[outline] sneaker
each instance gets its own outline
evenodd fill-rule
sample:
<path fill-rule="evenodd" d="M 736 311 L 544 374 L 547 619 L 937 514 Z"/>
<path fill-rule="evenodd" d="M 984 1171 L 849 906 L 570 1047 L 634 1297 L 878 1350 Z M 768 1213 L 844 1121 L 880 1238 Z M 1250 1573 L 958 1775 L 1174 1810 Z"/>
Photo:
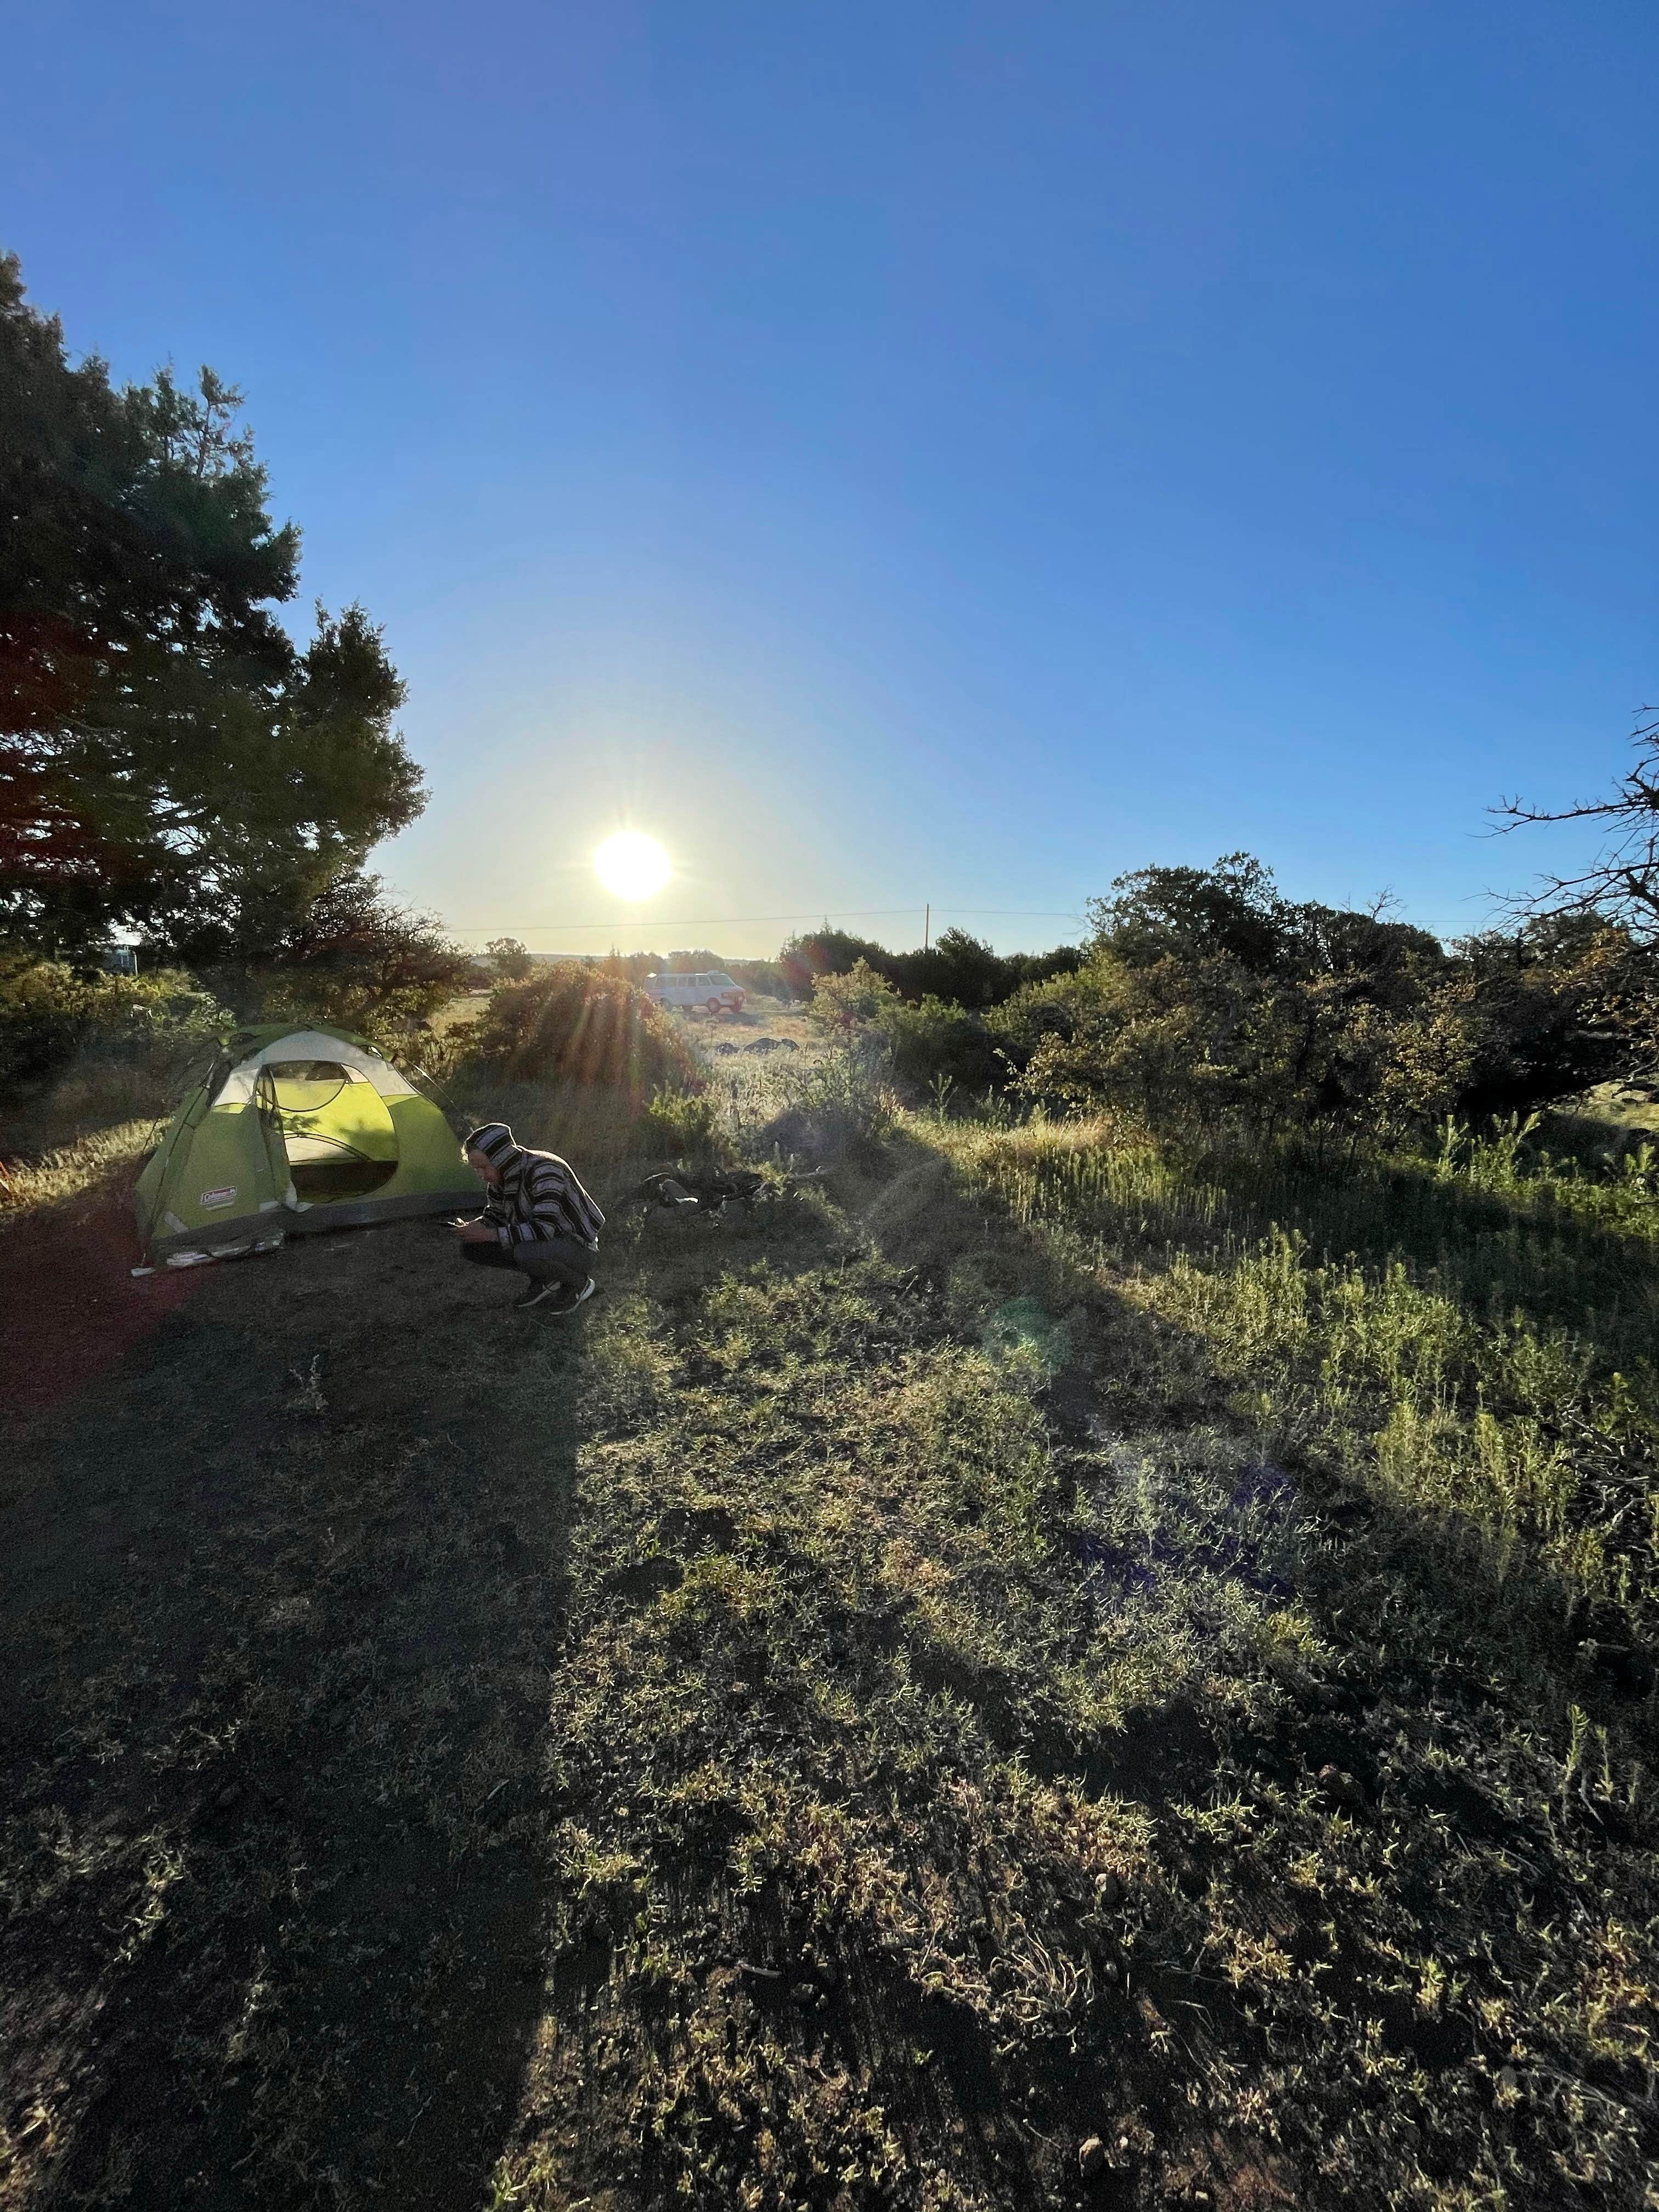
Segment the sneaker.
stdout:
<path fill-rule="evenodd" d="M 514 1310 L 521 1310 L 550 1301 L 552 1312 L 561 1315 L 572 1313 L 594 1294 L 597 1286 L 594 1278 L 589 1277 L 580 1289 L 553 1282 L 531 1284 L 524 1295 L 515 1302 Z"/>

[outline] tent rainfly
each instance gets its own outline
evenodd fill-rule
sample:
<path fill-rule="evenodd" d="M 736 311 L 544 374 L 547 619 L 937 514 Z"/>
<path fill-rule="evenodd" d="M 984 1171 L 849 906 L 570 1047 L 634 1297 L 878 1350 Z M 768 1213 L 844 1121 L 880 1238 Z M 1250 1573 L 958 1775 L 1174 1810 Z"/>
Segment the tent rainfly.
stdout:
<path fill-rule="evenodd" d="M 137 1180 L 137 1230 L 146 1261 L 176 1267 L 274 1248 L 292 1234 L 380 1222 L 477 1204 L 482 1191 L 442 1114 L 362 1036 L 326 1026 L 265 1025 L 238 1031 L 177 1110 Z"/>

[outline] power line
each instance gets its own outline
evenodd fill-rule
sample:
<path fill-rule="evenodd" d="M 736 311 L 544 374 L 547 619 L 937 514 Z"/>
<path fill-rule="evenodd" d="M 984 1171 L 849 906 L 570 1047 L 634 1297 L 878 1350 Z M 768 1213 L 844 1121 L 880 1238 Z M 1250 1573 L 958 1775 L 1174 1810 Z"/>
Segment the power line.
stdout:
<path fill-rule="evenodd" d="M 744 916 L 629 919 L 621 918 L 590 922 L 542 921 L 485 925 L 453 925 L 467 934 L 507 928 L 575 931 L 631 929 L 635 930 L 749 926 L 817 920 L 828 922 L 838 920 L 896 918 L 924 913 L 925 908 L 833 910 L 817 908 L 793 913 Z M 1077 910 L 975 909 L 935 907 L 936 912 L 977 918 L 988 915 L 1080 921 L 1087 918 Z"/>
<path fill-rule="evenodd" d="M 538 921 L 452 926 L 462 935 L 513 931 L 581 933 L 661 932 L 679 929 L 751 927 L 816 921 L 829 926 L 853 920 L 895 919 L 924 914 L 927 908 L 854 909 L 804 909 L 789 913 L 734 916 L 616 918 L 596 921 Z M 1076 909 L 963 908 L 934 905 L 933 912 L 947 916 L 1059 920 L 1082 924 L 1089 918 Z M 1472 915 L 1401 916 L 1384 918 L 1432 932 L 1478 933 L 1479 924 Z"/>

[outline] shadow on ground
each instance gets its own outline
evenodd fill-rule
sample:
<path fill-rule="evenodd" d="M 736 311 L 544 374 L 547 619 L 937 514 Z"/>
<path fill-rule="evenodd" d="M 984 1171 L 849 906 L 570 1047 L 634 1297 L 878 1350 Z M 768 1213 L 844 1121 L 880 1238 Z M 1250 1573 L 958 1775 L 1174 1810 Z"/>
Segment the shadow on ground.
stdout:
<path fill-rule="evenodd" d="M 317 1239 L 191 1279 L 82 1279 L 115 1315 L 124 1359 L 13 1427 L 0 1537 L 6 1829 L 2 2202 L 155 2208 L 368 2203 L 459 2209 L 483 2200 L 542 2007 L 542 1899 L 532 1842 L 547 1668 L 556 1664 L 577 1440 L 571 1414 L 582 1335 L 505 1312 L 514 1287 L 455 1267 L 441 1228 L 420 1224 Z M 9 1304 L 30 1297 L 34 1247 L 8 1239 L 0 1254 Z"/>

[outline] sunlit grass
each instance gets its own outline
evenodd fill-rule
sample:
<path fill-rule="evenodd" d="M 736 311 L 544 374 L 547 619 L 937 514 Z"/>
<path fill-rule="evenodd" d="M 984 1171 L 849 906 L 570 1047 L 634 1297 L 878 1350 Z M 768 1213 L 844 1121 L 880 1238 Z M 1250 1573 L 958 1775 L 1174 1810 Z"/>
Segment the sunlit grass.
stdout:
<path fill-rule="evenodd" d="M 108 1180 L 113 1171 L 137 1163 L 156 1139 L 157 1123 L 151 1118 L 118 1123 L 30 1158 L 0 1162 L 0 1221 L 9 1212 L 20 1213 L 71 1200 Z"/>
<path fill-rule="evenodd" d="M 1659 1391 L 1650 1357 L 1659 1302 L 1658 1206 L 1635 1171 L 1598 1184 L 1574 1164 L 1526 1158 L 1515 1127 L 1485 1139 L 1456 1133 L 1435 1160 L 1316 1160 L 1287 1152 L 1191 1157 L 1109 1122 L 1031 1123 L 1009 1130 L 933 1121 L 924 1126 L 972 1181 L 1003 1200 L 1015 1220 L 1047 1228 L 1081 1266 L 1110 1273 L 1127 1297 L 1190 1335 L 1278 1447 L 1310 1454 L 1352 1480 L 1378 1480 L 1400 1498 L 1481 1528 L 1503 1547 L 1522 1536 L 1568 1585 L 1645 1605 L 1659 1602 L 1659 1493 L 1652 1486 Z"/>

